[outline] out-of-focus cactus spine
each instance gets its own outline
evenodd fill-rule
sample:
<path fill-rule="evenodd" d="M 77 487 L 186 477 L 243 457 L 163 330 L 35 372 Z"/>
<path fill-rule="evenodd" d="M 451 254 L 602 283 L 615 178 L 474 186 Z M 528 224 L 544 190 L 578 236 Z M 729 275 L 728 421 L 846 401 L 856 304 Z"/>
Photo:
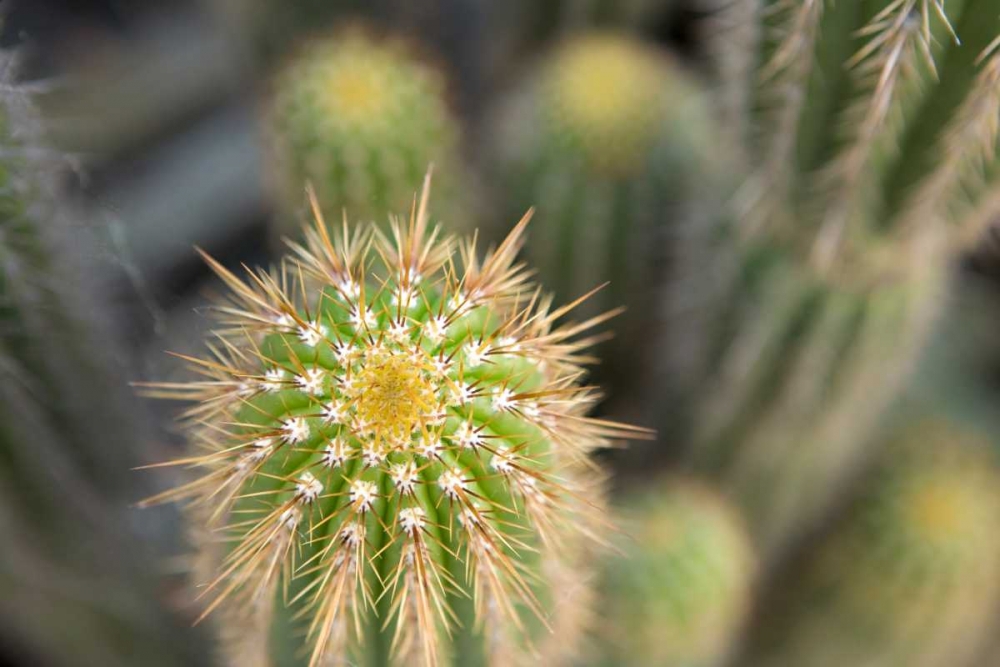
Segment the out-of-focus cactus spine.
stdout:
<path fill-rule="evenodd" d="M 609 562 L 606 578 L 607 605 L 603 605 L 602 623 L 611 644 L 602 664 L 667 667 L 718 667 L 731 657 L 751 602 L 756 565 L 750 539 L 736 508 L 710 489 L 691 480 L 666 480 L 658 492 L 650 492 L 634 499 L 623 513 L 627 532 L 620 555 Z"/>
<path fill-rule="evenodd" d="M 146 545 L 140 541 L 127 520 L 128 505 L 143 494 L 130 468 L 140 463 L 143 431 L 116 358 L 116 340 L 102 324 L 88 287 L 93 249 L 88 231 L 76 218 L 78 212 L 58 180 L 64 158 L 47 146 L 44 123 L 34 104 L 34 87 L 19 81 L 18 54 L 3 50 L 0 54 L 0 534 L 0 622 L 3 645 L 27 653 L 26 663 L 57 666 L 100 665 L 123 667 L 139 663 L 159 667 L 201 664 L 202 646 L 161 605 L 162 586 Z"/>
<path fill-rule="evenodd" d="M 569 39 L 541 65 L 540 71 L 524 82 L 498 110 L 496 117 L 496 181 L 511 210 L 537 203 L 543 220 L 533 230 L 528 252 L 544 280 L 563 299 L 577 298 L 597 282 L 610 281 L 610 287 L 594 301 L 592 307 L 627 302 L 630 308 L 619 328 L 623 340 L 633 340 L 634 335 L 648 335 L 650 283 L 665 259 L 650 249 L 661 247 L 669 222 L 683 217 L 710 160 L 707 112 L 698 90 L 666 53 L 633 38 L 615 33 L 594 33 Z"/>
<path fill-rule="evenodd" d="M 776 667 L 806 665 L 821 667 L 840 665 L 943 667 L 985 664 L 975 660 L 992 630 L 996 598 L 1000 590 L 1000 539 L 994 528 L 1000 518 L 1000 472 L 990 440 L 980 433 L 941 416 L 912 420 L 890 442 L 883 462 L 866 494 L 804 565 L 799 578 L 785 583 L 780 598 L 761 622 L 767 627 L 749 632 L 759 642 L 743 665 Z"/>
<path fill-rule="evenodd" d="M 509 665 L 560 662 L 572 652 L 586 614 L 590 551 L 604 529 L 600 478 L 587 453 L 631 431 L 626 427 L 583 416 L 596 397 L 578 384 L 586 341 L 575 337 L 594 322 L 558 327 L 553 322 L 567 313 L 534 290 L 516 257 L 527 217 L 486 260 L 478 260 L 474 243 L 462 244 L 459 264 L 453 262 L 455 243 L 427 225 L 427 190 L 409 224 L 394 222 L 392 235 L 371 240 L 371 224 L 332 236 L 315 207 L 317 224 L 278 273 L 253 272 L 246 283 L 211 261 L 234 294 L 221 311 L 220 341 L 210 358 L 191 361 L 206 380 L 160 388 L 165 395 L 200 401 L 189 412 L 195 443 L 208 451 L 177 462 L 198 467 L 203 476 L 156 499 L 190 498 L 209 528 L 230 535 L 230 548 L 211 576 L 208 612 L 220 606 L 232 660 L 239 664 L 269 664 L 267 639 L 272 622 L 286 623 L 274 634 L 315 666 L 352 660 L 371 665 L 404 664 Z"/>
<path fill-rule="evenodd" d="M 994 204 L 997 131 L 1000 14 L 993 3 L 973 0 L 945 5 L 937 0 L 835 3 L 824 0 L 758 2 L 735 0 L 719 11 L 715 43 L 723 86 L 724 127 L 741 150 L 747 175 L 730 220 L 707 233 L 712 258 L 692 248 L 683 254 L 689 265 L 676 302 L 709 304 L 678 311 L 679 328 L 686 331 L 673 372 L 687 394 L 707 397 L 695 409 L 694 456 L 727 476 L 750 511 L 748 517 L 768 556 L 781 552 L 804 527 L 817 518 L 866 459 L 865 439 L 911 366 L 943 301 L 948 261 L 955 249 L 981 225 L 987 207 Z"/>
<path fill-rule="evenodd" d="M 276 80 L 269 122 L 275 176 L 285 204 L 287 223 L 299 222 L 287 213 L 303 201 L 303 183 L 311 183 L 323 208 L 332 212 L 350 211 L 356 220 L 385 220 L 390 213 L 407 210 L 429 164 L 434 164 L 437 198 L 435 214 L 448 225 L 460 224 L 449 216 L 459 214 L 458 198 L 468 194 L 460 184 L 459 125 L 447 107 L 444 74 L 412 57 L 402 42 L 380 41 L 356 28 L 343 30 L 326 39 L 311 42 Z"/>

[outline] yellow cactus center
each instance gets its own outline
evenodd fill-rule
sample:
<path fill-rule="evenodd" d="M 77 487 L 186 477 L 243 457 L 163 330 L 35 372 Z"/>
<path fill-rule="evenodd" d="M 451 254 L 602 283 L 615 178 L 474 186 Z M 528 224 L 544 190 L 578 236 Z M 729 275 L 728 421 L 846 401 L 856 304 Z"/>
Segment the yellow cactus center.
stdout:
<path fill-rule="evenodd" d="M 582 49 L 573 54 L 559 80 L 560 91 L 566 101 L 567 110 L 574 114 L 578 123 L 583 126 L 615 126 L 623 122 L 627 122 L 650 101 L 649 73 L 637 65 L 645 65 L 631 50 L 619 44 L 597 44 L 591 49 Z M 651 78 L 655 81 L 655 74 Z"/>
<path fill-rule="evenodd" d="M 433 414 L 437 405 L 433 383 L 429 373 L 430 367 L 420 359 L 419 353 L 379 352 L 370 356 L 358 371 L 353 386 L 355 416 L 374 432 L 377 440 L 402 439 L 409 440 L 409 436 L 426 422 Z"/>
<path fill-rule="evenodd" d="M 556 62 L 549 81 L 549 93 L 559 121 L 582 142 L 593 161 L 612 171 L 629 171 L 635 168 L 654 139 L 658 118 L 662 116 L 663 96 L 663 65 L 655 54 L 642 45 L 615 36 L 594 36 L 577 42 L 568 47 Z"/>
<path fill-rule="evenodd" d="M 339 66 L 330 73 L 325 92 L 327 106 L 330 113 L 345 121 L 352 123 L 361 123 L 381 114 L 386 105 L 386 97 L 383 86 L 379 85 L 377 73 L 370 67 Z"/>
<path fill-rule="evenodd" d="M 914 524 L 925 538 L 934 542 L 948 542 L 954 539 L 963 537 L 964 521 L 968 508 L 968 500 L 964 491 L 953 484 L 937 483 L 924 489 L 912 500 L 911 511 Z"/>

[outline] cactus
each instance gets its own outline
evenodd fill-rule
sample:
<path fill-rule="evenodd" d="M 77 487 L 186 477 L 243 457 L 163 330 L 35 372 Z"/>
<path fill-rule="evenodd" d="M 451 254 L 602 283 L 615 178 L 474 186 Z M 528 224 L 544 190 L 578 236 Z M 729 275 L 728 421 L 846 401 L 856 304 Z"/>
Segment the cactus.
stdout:
<path fill-rule="evenodd" d="M 747 532 L 736 509 L 713 490 L 691 480 L 680 479 L 661 483 L 657 492 L 650 491 L 627 503 L 623 519 L 627 527 L 621 554 L 607 564 L 605 622 L 612 645 L 604 655 L 602 664 L 668 667 L 717 667 L 731 657 L 750 604 L 755 572 L 755 559 Z"/>
<path fill-rule="evenodd" d="M 575 298 L 598 282 L 610 281 L 610 288 L 590 305 L 594 309 L 627 302 L 630 310 L 619 328 L 626 342 L 648 333 L 650 289 L 663 258 L 650 251 L 665 234 L 664 223 L 687 214 L 686 204 L 709 161 L 707 112 L 697 89 L 669 56 L 631 37 L 598 31 L 568 40 L 496 110 L 494 171 L 505 200 L 516 209 L 539 201 L 542 222 L 534 228 L 529 254 L 545 282 L 563 299 Z M 619 375 L 629 375 L 623 366 L 627 352 L 622 346 L 609 353 Z"/>
<path fill-rule="evenodd" d="M 722 475 L 737 492 L 770 563 L 827 510 L 846 482 L 869 463 L 866 437 L 894 397 L 925 343 L 947 288 L 947 265 L 956 250 L 981 229 L 997 196 L 996 169 L 1000 14 L 990 2 L 943 3 L 938 0 L 834 3 L 823 0 L 759 2 L 736 0 L 715 15 L 715 40 L 724 122 L 746 178 L 723 222 L 690 241 L 673 301 L 680 343 L 670 369 L 681 394 L 704 397 L 693 406 L 693 458 Z"/>
<path fill-rule="evenodd" d="M 773 626 L 750 633 L 760 640 L 743 664 L 757 666 L 807 665 L 819 667 L 842 665 L 937 667 L 983 664 L 975 659 L 992 630 L 994 605 L 1000 590 L 1000 547 L 994 527 L 1000 518 L 1000 473 L 990 440 L 980 432 L 937 413 L 908 421 L 887 446 L 886 457 L 866 493 L 829 538 L 806 562 L 798 578 L 784 584 L 783 597 L 767 614 Z"/>
<path fill-rule="evenodd" d="M 528 215 L 484 261 L 477 259 L 474 242 L 461 246 L 461 263 L 453 257 L 453 240 L 428 227 L 428 186 L 407 225 L 393 222 L 391 237 L 380 234 L 370 244 L 371 226 L 344 227 L 342 235 L 331 235 L 313 198 L 316 225 L 277 272 L 253 272 L 246 283 L 212 260 L 208 261 L 233 293 L 220 309 L 221 327 L 209 358 L 190 360 L 204 380 L 155 388 L 153 394 L 199 401 L 188 412 L 197 453 L 175 463 L 197 467 L 201 476 L 149 502 L 188 498 L 211 532 L 228 534 L 228 543 L 208 585 L 208 612 L 219 607 L 234 664 L 268 664 L 268 637 L 296 645 L 311 666 L 357 661 L 367 664 L 535 664 L 535 660 L 557 661 L 571 648 L 584 620 L 590 553 L 605 528 L 599 476 L 587 454 L 634 429 L 583 416 L 596 399 L 591 389 L 578 385 L 586 340 L 577 335 L 605 318 L 554 327 L 573 307 L 556 308 L 528 283 L 524 266 L 515 262 Z"/>
<path fill-rule="evenodd" d="M 401 42 L 377 42 L 358 28 L 339 31 L 330 39 L 312 42 L 277 79 L 268 126 L 272 137 L 273 170 L 287 210 L 301 201 L 302 183 L 311 183 L 324 210 L 339 212 L 346 210 L 359 220 L 384 220 L 391 212 L 406 210 L 429 162 L 434 164 L 438 195 L 437 216 L 449 224 L 457 224 L 458 198 L 464 193 L 459 182 L 458 125 L 447 108 L 443 74 L 412 57 Z M 296 220 L 286 212 L 284 224 Z M 282 226 L 283 232 L 298 228 L 294 227 Z"/>
<path fill-rule="evenodd" d="M 164 607 L 165 584 L 155 566 L 149 537 L 169 542 L 160 516 L 145 527 L 146 540 L 141 540 L 129 518 L 128 504 L 150 490 L 140 489 L 129 467 L 140 464 L 142 439 L 147 436 L 114 356 L 125 347 L 109 328 L 101 326 L 102 305 L 94 300 L 87 281 L 97 273 L 92 240 L 67 192 L 58 184 L 65 157 L 47 147 L 44 124 L 35 106 L 34 86 L 19 80 L 18 52 L 0 51 L 0 380 L 0 563 L 0 612 L 4 649 L 11 643 L 26 655 L 24 663 L 58 666 L 99 665 L 122 667 L 138 663 L 158 667 L 203 664 L 201 642 Z"/>

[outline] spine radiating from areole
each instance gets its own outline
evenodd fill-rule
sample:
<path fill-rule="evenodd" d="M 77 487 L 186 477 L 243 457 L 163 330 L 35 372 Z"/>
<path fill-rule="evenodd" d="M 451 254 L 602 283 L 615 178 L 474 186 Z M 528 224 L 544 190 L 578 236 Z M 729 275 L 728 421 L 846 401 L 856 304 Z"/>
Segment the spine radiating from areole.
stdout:
<path fill-rule="evenodd" d="M 219 327 L 209 357 L 188 360 L 204 380 L 151 387 L 152 394 L 198 401 L 187 413 L 196 452 L 175 464 L 196 467 L 198 478 L 150 501 L 185 499 L 209 529 L 228 538 L 206 590 L 207 614 L 218 608 L 234 663 L 270 665 L 268 639 L 276 622 L 281 639 L 296 642 L 312 667 L 355 660 L 367 664 L 530 664 L 566 661 L 585 622 L 592 556 L 610 525 L 603 507 L 602 475 L 588 457 L 593 450 L 642 430 L 586 417 L 598 396 L 581 382 L 589 329 L 608 317 L 561 325 L 575 304 L 559 307 L 529 282 L 527 269 L 515 260 L 529 215 L 483 260 L 472 242 L 459 243 L 429 225 L 427 188 L 408 222 L 395 221 L 388 236 L 365 224 L 331 232 L 313 199 L 317 222 L 276 272 L 251 272 L 244 281 L 208 259 L 232 294 L 218 309 Z"/>

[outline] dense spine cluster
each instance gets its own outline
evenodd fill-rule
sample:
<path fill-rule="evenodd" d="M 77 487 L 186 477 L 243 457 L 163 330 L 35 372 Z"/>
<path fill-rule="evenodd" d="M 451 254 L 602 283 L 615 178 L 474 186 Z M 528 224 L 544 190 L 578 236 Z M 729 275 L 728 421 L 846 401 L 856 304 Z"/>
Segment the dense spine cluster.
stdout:
<path fill-rule="evenodd" d="M 714 24 L 727 130 L 740 147 L 746 177 L 723 221 L 680 253 L 686 265 L 674 301 L 680 339 L 671 371 L 685 394 L 706 397 L 694 407 L 694 458 L 725 476 L 749 509 L 749 521 L 764 542 L 768 561 L 824 512 L 845 483 L 867 461 L 866 438 L 908 374 L 944 301 L 948 264 L 955 251 L 985 228 L 987 212 L 997 204 L 996 153 L 1000 98 L 997 89 L 999 12 L 987 2 L 972 1 L 948 7 L 938 0 L 899 0 L 851 3 L 736 0 L 722 3 Z"/>
<path fill-rule="evenodd" d="M 456 259 L 453 240 L 428 227 L 427 190 L 408 223 L 394 223 L 391 236 L 364 225 L 332 235 L 313 201 L 318 223 L 277 272 L 253 272 L 246 283 L 209 259 L 233 295 L 219 310 L 221 324 L 211 358 L 189 360 L 205 380 L 159 387 L 154 393 L 199 402 L 187 412 L 195 444 L 204 451 L 175 463 L 198 468 L 199 478 L 154 500 L 189 499 L 210 527 L 228 536 L 229 546 L 207 587 L 208 610 L 223 607 L 223 623 L 241 636 L 265 636 L 278 608 L 286 606 L 307 640 L 310 666 L 360 659 L 369 664 L 531 664 L 541 656 L 552 661 L 572 650 L 588 587 L 588 554 L 603 531 L 601 478 L 587 454 L 634 430 L 584 416 L 598 396 L 581 382 L 589 339 L 579 336 L 606 316 L 578 324 L 559 324 L 575 304 L 554 310 L 515 259 L 528 216 L 482 261 L 472 243 L 462 244 Z M 243 640 L 234 643 L 235 659 L 249 660 Z M 548 639 L 545 628 L 559 628 L 559 636 Z"/>

